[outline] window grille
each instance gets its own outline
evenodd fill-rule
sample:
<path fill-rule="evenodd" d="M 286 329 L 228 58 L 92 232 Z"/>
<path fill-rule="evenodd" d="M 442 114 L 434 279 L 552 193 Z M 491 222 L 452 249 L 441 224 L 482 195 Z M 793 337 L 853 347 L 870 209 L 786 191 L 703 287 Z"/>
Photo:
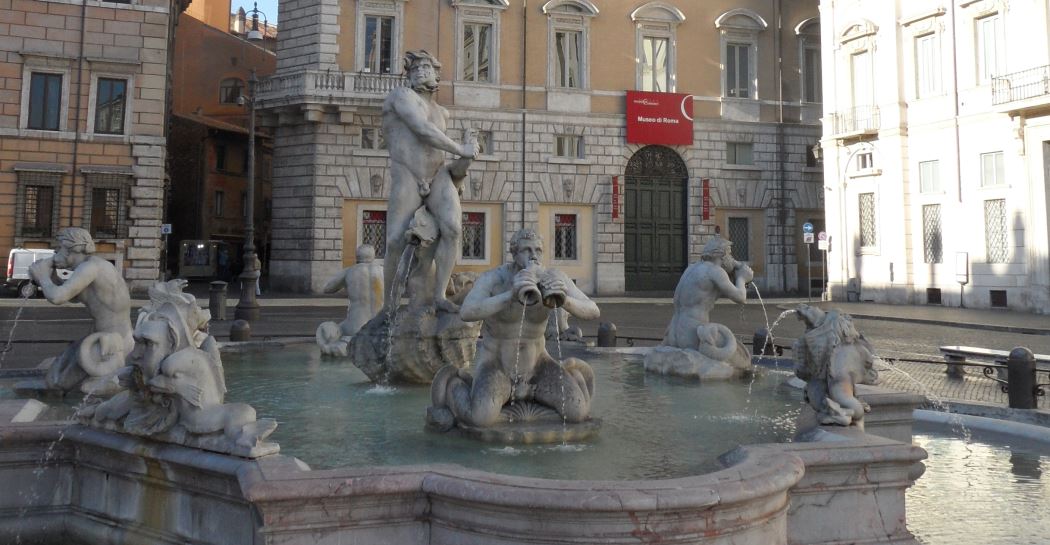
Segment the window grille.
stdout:
<path fill-rule="evenodd" d="M 943 259 L 942 234 L 941 227 L 941 207 L 938 203 L 933 205 L 926 205 L 922 207 L 923 217 L 923 231 L 924 263 L 942 263 Z"/>
<path fill-rule="evenodd" d="M 732 217 L 728 219 L 728 238 L 732 245 L 731 251 L 733 259 L 746 262 L 750 261 L 750 250 L 749 243 L 750 237 L 749 218 Z"/>
<path fill-rule="evenodd" d="M 1005 199 L 993 199 L 984 201 L 986 249 L 988 263 L 1008 263 L 1007 231 Z"/>
<path fill-rule="evenodd" d="M 380 210 L 366 210 L 363 212 L 362 229 L 362 240 L 364 244 L 371 244 L 374 248 L 377 259 L 385 257 L 386 251 L 386 224 L 387 212 Z"/>
<path fill-rule="evenodd" d="M 86 173 L 85 177 L 89 191 L 90 198 L 85 201 L 85 215 L 91 235 L 98 239 L 118 239 L 127 237 L 127 200 L 132 177 L 122 173 Z"/>
<path fill-rule="evenodd" d="M 555 242 L 555 259 L 572 260 L 578 259 L 577 246 L 577 240 L 578 236 L 577 227 L 577 214 L 555 214 L 555 230 L 554 234 Z"/>
<path fill-rule="evenodd" d="M 861 247 L 869 248 L 877 246 L 877 229 L 875 199 L 874 193 L 862 193 L 859 196 L 860 234 L 860 239 Z"/>
<path fill-rule="evenodd" d="M 462 257 L 466 259 L 485 259 L 485 214 L 478 212 L 464 212 L 462 215 Z"/>
<path fill-rule="evenodd" d="M 26 238 L 51 238 L 57 228 L 58 189 L 62 174 L 57 172 L 18 171 L 19 193 L 17 198 L 16 229 L 18 236 Z"/>

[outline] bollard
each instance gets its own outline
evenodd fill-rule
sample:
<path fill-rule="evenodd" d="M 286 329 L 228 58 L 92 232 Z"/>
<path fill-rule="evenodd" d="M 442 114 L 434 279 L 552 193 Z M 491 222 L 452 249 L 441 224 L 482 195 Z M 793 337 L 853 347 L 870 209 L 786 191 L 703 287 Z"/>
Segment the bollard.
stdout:
<path fill-rule="evenodd" d="M 249 322 L 244 320 L 235 320 L 231 326 L 230 333 L 230 340 L 233 342 L 242 342 L 251 340 L 251 327 Z"/>
<path fill-rule="evenodd" d="M 227 283 L 223 281 L 214 281 L 210 283 L 209 298 L 209 310 L 212 320 L 222 321 L 226 321 L 227 291 Z"/>
<path fill-rule="evenodd" d="M 768 330 L 765 328 L 760 328 L 755 331 L 752 342 L 752 354 L 757 356 L 774 355 L 774 348 L 768 337 Z"/>
<path fill-rule="evenodd" d="M 602 322 L 599 326 L 597 334 L 597 347 L 615 347 L 617 344 L 617 329 L 614 323 L 608 322 Z"/>
<path fill-rule="evenodd" d="M 1008 362 L 1008 399 L 1010 408 L 1021 409 L 1036 409 L 1036 374 L 1035 357 L 1031 350 L 1024 347 L 1017 347 L 1010 352 Z"/>
<path fill-rule="evenodd" d="M 948 377 L 952 379 L 961 379 L 965 377 L 966 373 L 965 366 L 957 364 L 966 362 L 966 357 L 961 355 L 946 355 L 945 358 L 948 363 L 945 371 Z"/>

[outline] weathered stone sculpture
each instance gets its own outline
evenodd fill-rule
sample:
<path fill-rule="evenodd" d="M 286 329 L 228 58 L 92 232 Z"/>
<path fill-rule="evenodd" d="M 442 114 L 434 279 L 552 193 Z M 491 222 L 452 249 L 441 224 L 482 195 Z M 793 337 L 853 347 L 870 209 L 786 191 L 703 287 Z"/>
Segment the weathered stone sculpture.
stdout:
<path fill-rule="evenodd" d="M 544 335 L 550 309 L 560 308 L 581 319 L 596 319 L 599 315 L 599 308 L 561 272 L 541 267 L 542 239 L 533 230 L 521 230 L 515 234 L 509 248 L 514 261 L 482 274 L 464 302 L 461 311 L 466 320 L 483 320 L 483 332 L 472 372 L 449 365 L 439 371 L 432 384 L 432 406 L 428 410 L 427 423 L 433 430 L 446 431 L 457 428 L 477 438 L 502 442 L 546 442 L 585 437 L 597 431 L 597 422 L 589 418 L 594 391 L 594 374 L 588 363 L 574 357 L 558 362 L 546 351 Z"/>
<path fill-rule="evenodd" d="M 806 333 L 795 341 L 792 352 L 796 359 L 796 376 L 806 381 L 805 398 L 809 405 L 816 413 L 817 424 L 855 425 L 863 429 L 863 417 L 871 408 L 855 397 L 855 384 L 877 384 L 878 374 L 874 366 L 879 360 L 870 344 L 854 327 L 851 317 L 838 310 L 826 311 L 801 303 L 796 310 L 798 316 L 806 325 Z"/>
<path fill-rule="evenodd" d="M 582 329 L 577 325 L 569 325 L 569 313 L 563 309 L 559 308 L 554 310 L 549 318 L 545 334 L 546 339 L 573 342 L 584 342 Z"/>
<path fill-rule="evenodd" d="M 257 419 L 255 409 L 244 403 L 224 403 L 225 379 L 217 343 L 214 338 L 206 333 L 209 313 L 197 306 L 194 296 L 180 292 L 186 282 L 177 280 L 150 288 L 151 303 L 140 315 L 134 331 L 135 346 L 123 368 L 117 374 L 120 385 L 126 389 L 107 400 L 86 405 L 76 414 L 80 422 L 87 425 L 151 438 L 156 440 L 246 457 L 255 457 L 278 452 L 278 445 L 262 441 L 277 427 L 273 419 Z"/>
<path fill-rule="evenodd" d="M 383 128 L 390 156 L 391 188 L 387 214 L 387 250 L 384 269 L 386 295 L 382 312 L 366 324 L 352 339 L 349 350 L 353 362 L 375 382 L 430 383 L 437 369 L 447 364 L 462 368 L 472 359 L 480 326 L 467 324 L 460 319 L 457 305 L 447 299 L 445 293 L 457 256 L 461 252 L 462 214 L 459 199 L 469 166 L 479 150 L 474 132 L 468 130 L 463 144 L 454 141 L 445 134 L 448 112 L 435 101 L 440 63 L 426 51 L 410 51 L 405 54 L 404 64 L 410 86 L 393 89 L 383 103 Z M 399 308 L 406 276 L 410 301 L 407 308 Z M 446 163 L 445 152 L 458 157 Z"/>
<path fill-rule="evenodd" d="M 731 255 L 731 241 L 716 236 L 708 241 L 704 248 L 700 261 L 689 266 L 680 279 L 674 295 L 674 314 L 661 345 L 648 353 L 644 360 L 645 370 L 652 372 L 708 380 L 729 379 L 751 371 L 751 361 L 748 349 L 736 341 L 731 331 L 725 325 L 709 322 L 709 315 L 719 298 L 725 297 L 742 304 L 746 302 L 747 285 L 753 278 L 753 272 L 748 266 L 733 259 Z"/>
<path fill-rule="evenodd" d="M 316 332 L 316 341 L 324 355 L 347 357 L 349 341 L 361 328 L 381 310 L 384 291 L 383 265 L 375 262 L 375 248 L 368 243 L 358 247 L 356 252 L 357 264 L 347 268 L 330 280 L 323 288 L 324 293 L 335 293 L 345 288 L 348 301 L 346 318 L 341 323 L 327 322 L 320 324 Z"/>
<path fill-rule="evenodd" d="M 111 395 L 119 390 L 115 374 L 124 364 L 125 357 L 133 348 L 129 290 L 124 280 L 114 264 L 94 255 L 95 245 L 89 232 L 85 229 L 71 227 L 62 229 L 56 236 L 56 249 L 54 257 L 34 262 L 29 269 L 30 277 L 40 286 L 45 298 L 54 305 L 75 302 L 83 303 L 93 320 L 93 331 L 85 337 L 70 344 L 59 356 L 51 358 L 43 380 L 26 381 L 16 385 L 16 389 L 28 391 L 47 391 L 65 393 L 78 388 L 85 393 L 101 396 Z M 72 269 L 72 275 L 63 282 L 57 283 L 56 269 Z"/>

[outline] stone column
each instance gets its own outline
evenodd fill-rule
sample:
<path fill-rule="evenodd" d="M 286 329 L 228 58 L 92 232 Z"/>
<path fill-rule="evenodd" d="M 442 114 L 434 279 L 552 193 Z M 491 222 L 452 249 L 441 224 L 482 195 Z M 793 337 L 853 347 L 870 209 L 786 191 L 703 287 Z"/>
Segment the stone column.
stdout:
<path fill-rule="evenodd" d="M 128 212 L 128 236 L 131 245 L 127 247 L 124 275 L 133 293 L 143 293 L 160 278 L 160 251 L 161 247 L 160 232 L 163 210 L 164 165 L 166 152 L 166 145 L 163 138 L 141 136 L 132 138 L 132 149 L 134 184 L 130 191 L 131 205 Z"/>
<path fill-rule="evenodd" d="M 327 70 L 339 70 L 337 63 L 339 27 L 338 20 L 340 9 L 338 0 L 283 0 L 279 5 L 280 30 L 277 43 L 277 74 L 292 72 L 308 69 Z"/>

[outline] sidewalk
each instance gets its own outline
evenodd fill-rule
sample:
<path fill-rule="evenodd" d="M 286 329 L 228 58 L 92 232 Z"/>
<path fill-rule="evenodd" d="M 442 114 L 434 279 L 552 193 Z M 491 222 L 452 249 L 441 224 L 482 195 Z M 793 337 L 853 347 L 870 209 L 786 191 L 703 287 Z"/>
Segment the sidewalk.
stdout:
<path fill-rule="evenodd" d="M 1050 316 L 1002 309 L 973 309 L 927 305 L 897 305 L 860 302 L 834 302 L 812 303 L 821 308 L 838 308 L 856 318 L 948 326 L 991 331 L 1039 335 L 1050 335 Z"/>

